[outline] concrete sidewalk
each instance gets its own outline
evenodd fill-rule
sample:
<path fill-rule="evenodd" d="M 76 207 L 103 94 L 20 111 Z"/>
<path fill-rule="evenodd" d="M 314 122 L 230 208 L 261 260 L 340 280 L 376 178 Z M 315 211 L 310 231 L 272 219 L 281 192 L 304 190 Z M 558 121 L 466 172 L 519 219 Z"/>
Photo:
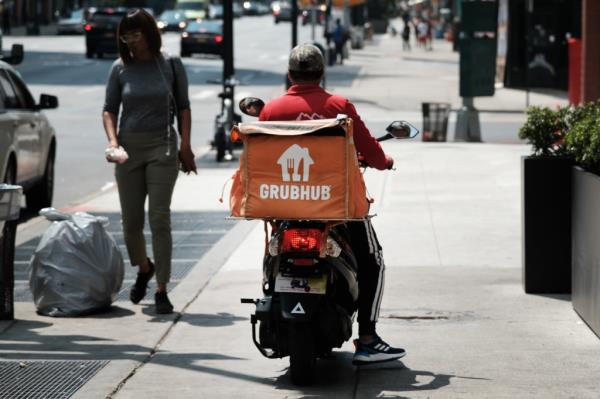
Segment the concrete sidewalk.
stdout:
<path fill-rule="evenodd" d="M 150 300 L 136 306 L 120 300 L 110 313 L 74 319 L 56 319 L 38 316 L 32 303 L 16 303 L 16 322 L 0 322 L 0 367 L 7 365 L 20 378 L 44 362 L 55 367 L 61 361 L 72 368 L 62 374 L 50 366 L 48 380 L 63 378 L 63 398 L 71 394 L 66 385 L 77 386 L 75 398 L 230 398 L 372 398 L 376 397 L 445 398 L 597 398 L 600 391 L 600 341 L 573 312 L 569 296 L 525 296 L 521 284 L 520 156 L 530 153 L 527 145 L 427 143 L 415 142 L 384 142 L 385 150 L 396 159 L 396 172 L 367 171 L 365 176 L 371 195 L 376 198 L 374 223 L 383 246 L 387 268 L 386 285 L 378 331 L 389 343 L 404 347 L 409 354 L 400 362 L 358 368 L 351 366 L 352 346 L 347 343 L 333 358 L 319 362 L 318 382 L 312 387 L 299 389 L 290 384 L 286 359 L 268 361 L 252 345 L 249 317 L 253 307 L 240 304 L 239 297 L 259 297 L 264 236 L 259 222 L 238 222 L 197 264 L 170 294 L 177 313 L 166 316 L 155 316 Z M 375 79 L 358 79 L 353 87 L 337 89 L 365 100 L 359 110 L 366 121 L 377 127 L 415 109 L 401 105 L 402 97 L 391 84 L 401 71 L 387 70 L 386 55 L 397 44 L 385 39 L 364 50 L 373 54 L 371 66 L 355 52 L 347 64 L 336 71 L 341 74 L 349 68 L 359 68 L 361 75 L 382 75 Z M 208 161 L 211 154 L 199 160 L 199 176 L 180 176 L 174 193 L 173 210 L 217 212 L 227 208 L 217 201 L 225 181 L 232 175 L 234 165 L 217 165 Z M 113 190 L 80 204 L 76 209 L 92 212 L 118 212 L 117 193 Z M 44 230 L 45 224 L 36 220 L 19 227 L 20 244 Z M 38 383 L 26 388 L 42 397 L 45 387 Z M 0 376 L 0 398 L 8 392 Z M 410 92 L 414 99 L 426 92 Z"/>

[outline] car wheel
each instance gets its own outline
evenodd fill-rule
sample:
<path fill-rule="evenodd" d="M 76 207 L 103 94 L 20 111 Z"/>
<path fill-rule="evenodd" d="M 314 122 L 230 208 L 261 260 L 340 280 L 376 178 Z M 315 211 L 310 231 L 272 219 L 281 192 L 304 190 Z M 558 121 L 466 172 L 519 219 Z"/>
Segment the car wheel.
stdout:
<path fill-rule="evenodd" d="M 103 53 L 101 52 L 97 52 L 96 54 L 98 59 L 102 59 L 103 57 Z"/>
<path fill-rule="evenodd" d="M 189 57 L 190 57 L 191 54 L 188 52 L 183 52 L 183 50 L 180 54 L 180 55 L 182 58 Z"/>
<path fill-rule="evenodd" d="M 16 182 L 16 170 L 14 162 L 10 160 L 7 166 L 4 177 L 3 182 L 10 185 L 14 185 Z"/>
<path fill-rule="evenodd" d="M 86 58 L 93 58 L 94 56 L 95 51 L 94 51 L 91 49 L 86 49 Z"/>
<path fill-rule="evenodd" d="M 52 206 L 52 202 L 54 183 L 54 174 L 55 156 L 54 149 L 51 149 L 46 163 L 45 172 L 42 180 L 26 193 L 26 202 L 28 210 L 37 213 L 40 209 Z"/>

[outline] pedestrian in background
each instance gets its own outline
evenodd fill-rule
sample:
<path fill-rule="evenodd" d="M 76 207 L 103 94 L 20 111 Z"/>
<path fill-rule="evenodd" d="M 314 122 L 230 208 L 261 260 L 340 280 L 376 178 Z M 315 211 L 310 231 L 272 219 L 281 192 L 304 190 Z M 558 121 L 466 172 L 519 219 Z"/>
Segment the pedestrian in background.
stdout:
<path fill-rule="evenodd" d="M 433 30 L 434 32 L 433 19 L 432 21 L 431 19 L 427 21 L 427 35 L 426 46 L 426 50 L 431 51 L 433 50 Z"/>
<path fill-rule="evenodd" d="M 11 20 L 13 4 L 12 5 L 12 0 L 6 0 L 2 5 L 1 17 L 2 21 L 2 30 L 5 35 L 7 35 L 11 33 Z"/>
<path fill-rule="evenodd" d="M 428 32 L 428 23 L 425 19 L 420 19 L 418 22 L 417 26 L 418 42 L 419 47 L 422 47 L 427 50 Z"/>
<path fill-rule="evenodd" d="M 344 53 L 344 47 L 346 42 L 348 38 L 348 34 L 346 30 L 342 25 L 339 17 L 336 21 L 336 25 L 331 35 L 332 39 L 334 42 L 335 47 L 336 63 L 339 57 L 339 63 L 343 65 Z"/>
<path fill-rule="evenodd" d="M 167 296 L 167 284 L 170 278 L 172 246 L 170 204 L 180 161 L 183 171 L 196 173 L 195 162 L 190 143 L 191 119 L 187 76 L 180 58 L 161 53 L 161 35 L 153 17 L 144 9 L 135 9 L 126 14 L 120 22 L 117 31 L 120 58 L 114 62 L 110 71 L 106 89 L 106 97 L 103 112 L 103 124 L 109 143 L 109 150 L 122 146 L 129 156 L 125 162 L 116 164 L 115 172 L 120 200 L 124 238 L 131 264 L 139 268 L 136 281 L 130 292 L 130 300 L 136 304 L 144 298 L 149 281 L 156 272 L 157 289 L 155 295 L 156 313 L 172 313 L 173 307 Z M 148 258 L 143 230 L 145 213 L 143 208 L 148 196 L 148 213 L 155 264 Z M 181 140 L 178 161 L 177 134 L 173 125 L 176 114 Z M 112 163 L 116 160 L 109 154 L 106 159 Z"/>
<path fill-rule="evenodd" d="M 411 50 L 410 41 L 410 29 L 409 22 L 405 20 L 403 29 L 401 35 L 403 43 L 403 50 L 405 51 L 409 51 Z"/>

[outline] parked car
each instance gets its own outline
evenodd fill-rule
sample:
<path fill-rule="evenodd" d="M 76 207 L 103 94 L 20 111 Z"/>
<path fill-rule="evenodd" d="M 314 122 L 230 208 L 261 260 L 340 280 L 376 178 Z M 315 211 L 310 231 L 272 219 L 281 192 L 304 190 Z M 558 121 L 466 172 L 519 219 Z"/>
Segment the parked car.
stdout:
<path fill-rule="evenodd" d="M 184 13 L 186 19 L 193 20 L 204 19 L 207 14 L 209 6 L 209 0 L 178 0 L 175 6 L 175 10 L 179 11 Z"/>
<path fill-rule="evenodd" d="M 158 28 L 162 31 L 180 31 L 184 29 L 187 25 L 187 21 L 183 12 L 178 11 L 174 10 L 166 10 L 157 18 L 157 24 Z"/>
<path fill-rule="evenodd" d="M 222 4 L 211 4 L 208 8 L 207 14 L 207 18 L 212 19 L 222 19 L 224 11 Z M 233 17 L 238 18 L 243 15 L 243 10 L 241 6 L 237 3 L 233 1 L 232 7 Z"/>
<path fill-rule="evenodd" d="M 117 37 L 117 28 L 119 23 L 123 16 L 127 14 L 127 9 L 123 8 L 103 8 L 95 11 L 90 17 L 89 21 L 84 27 L 86 42 L 86 57 L 91 58 L 95 55 L 101 59 L 105 53 L 118 54 Z"/>
<path fill-rule="evenodd" d="M 248 0 L 243 2 L 243 11 L 244 15 L 262 15 L 268 13 L 269 10 L 267 6 L 262 3 L 258 1 L 252 0 Z"/>
<path fill-rule="evenodd" d="M 57 34 L 84 34 L 84 26 L 86 22 L 83 9 L 72 11 L 69 17 L 59 19 L 57 25 Z"/>
<path fill-rule="evenodd" d="M 236 1 L 233 1 L 232 8 L 234 18 L 239 18 L 243 16 L 243 9 L 241 5 Z"/>
<path fill-rule="evenodd" d="M 277 24 L 282 21 L 292 21 L 292 5 L 288 2 L 279 2 L 272 6 L 272 11 L 274 18 L 274 22 Z"/>
<path fill-rule="evenodd" d="M 325 24 L 326 16 L 326 6 L 322 5 L 322 6 L 302 10 L 301 17 L 302 15 L 302 25 L 310 24 L 312 23 L 312 19 L 313 11 L 316 15 L 316 24 L 321 25 Z"/>
<path fill-rule="evenodd" d="M 51 206 L 54 186 L 54 168 L 56 152 L 56 142 L 55 131 L 44 114 L 39 111 L 43 109 L 52 109 L 58 107 L 58 101 L 57 97 L 45 94 L 41 95 L 38 103 L 35 102 L 26 85 L 16 70 L 6 62 L 0 60 L 0 133 L 0 174 L 1 182 L 23 186 L 27 207 L 32 211 L 36 212 L 45 207 Z"/>
<path fill-rule="evenodd" d="M 222 21 L 218 20 L 205 20 L 200 22 L 194 21 L 189 23 L 181 36 L 181 57 L 188 57 L 195 53 L 208 54 L 213 54 L 222 55 L 223 41 L 223 32 Z"/>
<path fill-rule="evenodd" d="M 223 6 L 220 4 L 212 4 L 208 6 L 207 17 L 210 19 L 222 19 L 223 17 Z"/>

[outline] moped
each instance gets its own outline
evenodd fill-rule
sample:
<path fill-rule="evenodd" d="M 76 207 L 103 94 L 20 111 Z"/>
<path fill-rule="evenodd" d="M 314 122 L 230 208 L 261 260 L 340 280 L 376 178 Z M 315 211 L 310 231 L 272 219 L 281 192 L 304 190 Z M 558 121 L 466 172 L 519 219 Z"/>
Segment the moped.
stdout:
<path fill-rule="evenodd" d="M 343 221 L 297 220 L 267 220 L 271 227 L 271 234 L 268 243 L 268 251 L 263 260 L 263 276 L 262 289 L 264 296 L 259 299 L 242 298 L 241 303 L 254 304 L 256 308 L 250 319 L 253 342 L 262 355 L 268 358 L 290 357 L 290 373 L 292 382 L 298 385 L 308 385 L 313 379 L 317 359 L 329 356 L 334 348 L 338 348 L 352 337 L 352 326 L 357 311 L 359 290 L 357 277 L 358 267 L 350 242 L 348 229 Z M 386 128 L 386 134 L 378 138 L 378 141 L 413 138 L 420 132 L 405 121 L 395 121 Z M 258 98 L 245 98 L 240 103 L 240 109 L 248 115 L 257 116 L 264 103 Z M 363 168 L 367 166 L 359 155 Z"/>

